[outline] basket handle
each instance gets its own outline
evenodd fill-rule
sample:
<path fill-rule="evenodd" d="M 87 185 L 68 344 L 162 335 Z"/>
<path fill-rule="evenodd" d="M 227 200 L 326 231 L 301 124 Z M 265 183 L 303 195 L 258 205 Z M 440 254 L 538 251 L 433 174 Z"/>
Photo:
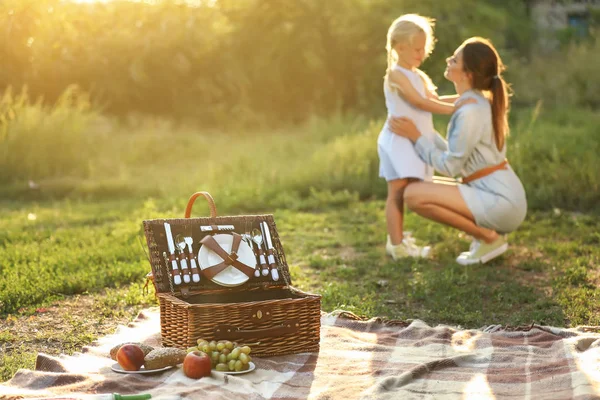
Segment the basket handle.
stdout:
<path fill-rule="evenodd" d="M 192 195 L 189 200 L 185 212 L 185 218 L 190 218 L 193 204 L 196 199 L 200 196 L 204 196 L 208 203 L 210 210 L 210 214 L 211 218 L 216 218 L 217 212 L 216 206 L 214 200 L 211 195 L 207 192 L 201 191 L 203 192 L 197 192 Z"/>
<path fill-rule="evenodd" d="M 222 340 L 231 339 L 247 339 L 262 338 L 282 335 L 296 332 L 299 328 L 300 325 L 298 319 L 291 319 L 285 321 L 280 325 L 268 328 L 248 330 L 242 330 L 242 329 L 232 325 L 223 324 L 216 327 L 214 331 L 214 336 Z"/>

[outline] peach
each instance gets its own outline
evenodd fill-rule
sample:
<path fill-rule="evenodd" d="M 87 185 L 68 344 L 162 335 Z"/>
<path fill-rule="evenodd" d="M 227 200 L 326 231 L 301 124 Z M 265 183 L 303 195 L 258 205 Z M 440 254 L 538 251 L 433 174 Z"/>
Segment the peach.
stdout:
<path fill-rule="evenodd" d="M 117 361 L 122 368 L 127 371 L 138 371 L 144 363 L 144 352 L 140 346 L 132 344 L 126 344 L 121 346 L 117 352 L 116 357 Z"/>

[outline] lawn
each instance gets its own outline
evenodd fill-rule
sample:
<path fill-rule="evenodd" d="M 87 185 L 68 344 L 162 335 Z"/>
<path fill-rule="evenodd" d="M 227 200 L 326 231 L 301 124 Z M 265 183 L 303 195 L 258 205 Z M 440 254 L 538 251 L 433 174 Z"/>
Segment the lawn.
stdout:
<path fill-rule="evenodd" d="M 559 326 L 600 325 L 600 305 L 599 274 L 595 268 L 600 258 L 600 217 L 566 212 L 531 212 L 521 230 L 510 235 L 511 249 L 503 258 L 483 266 L 462 267 L 454 262 L 454 257 L 469 245 L 468 239 L 449 228 L 439 226 L 410 213 L 406 225 L 420 241 L 433 244 L 434 256 L 428 260 L 394 262 L 384 255 L 384 204 L 381 200 L 351 202 L 343 207 L 330 207 L 317 211 L 274 210 L 274 214 L 288 260 L 294 285 L 304 290 L 321 294 L 323 311 L 345 309 L 363 316 L 380 316 L 392 319 L 421 319 L 430 324 L 444 323 L 472 328 L 493 324 L 523 325 L 535 323 Z M 19 267 L 4 271 L 2 290 L 3 309 L 14 310 L 0 320 L 2 355 L 0 378 L 7 379 L 19 368 L 32 368 L 37 351 L 70 353 L 129 319 L 142 307 L 155 304 L 152 294 L 143 295 L 142 288 L 149 265 L 142 244 L 141 221 L 145 218 L 181 216 L 185 204 L 182 200 L 180 210 L 161 210 L 152 207 L 150 202 L 130 202 L 77 203 L 64 202 L 31 208 L 16 204 L 3 219 L 14 234 L 4 234 L 0 255 L 5 262 Z M 36 214 L 36 220 L 27 219 L 30 214 Z"/>
<path fill-rule="evenodd" d="M 590 111 L 579 111 L 577 125 L 568 110 L 539 114 L 539 110 L 523 110 L 513 116 L 509 158 L 525 183 L 531 208 L 525 224 L 509 237 L 511 250 L 501 258 L 484 266 L 461 267 L 453 261 L 458 253 L 468 248 L 470 238 L 409 213 L 405 225 L 420 242 L 433 244 L 433 259 L 393 261 L 385 256 L 384 183 L 377 179 L 377 158 L 374 145 L 381 121 L 339 117 L 327 121 L 315 120 L 299 127 L 261 132 L 216 133 L 154 121 L 130 131 L 119 125 L 101 124 L 95 118 L 68 126 L 92 133 L 81 145 L 95 150 L 82 162 L 70 153 L 52 155 L 70 167 L 71 176 L 38 176 L 29 187 L 25 181 L 7 179 L 17 154 L 0 154 L 4 166 L 0 221 L 0 348 L 0 380 L 8 380 L 18 368 L 33 368 L 36 352 L 71 353 L 132 318 L 139 309 L 156 303 L 152 295 L 141 292 L 149 268 L 141 224 L 144 219 L 182 217 L 189 194 L 197 190 L 210 190 L 222 215 L 273 212 L 296 288 L 321 294 L 323 311 L 344 309 L 366 317 L 379 316 L 392 319 L 420 319 L 432 325 L 442 323 L 477 328 L 491 324 L 520 325 L 535 323 L 559 326 L 600 325 L 599 257 L 600 221 L 596 207 L 600 198 L 595 127 L 599 117 Z M 17 126 L 22 131 L 30 126 L 52 129 L 52 118 Z M 206 215 L 207 210 L 198 200 L 193 215 Z M 33 176 L 37 175 L 34 163 L 23 162 Z M 14 153 L 21 148 L 12 141 Z"/>

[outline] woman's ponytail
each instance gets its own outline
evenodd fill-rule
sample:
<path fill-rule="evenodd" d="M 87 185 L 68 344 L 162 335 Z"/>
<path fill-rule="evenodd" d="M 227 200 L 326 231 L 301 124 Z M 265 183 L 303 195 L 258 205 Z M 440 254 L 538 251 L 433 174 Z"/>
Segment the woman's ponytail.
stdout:
<path fill-rule="evenodd" d="M 492 114 L 492 121 L 496 146 L 500 152 L 504 147 L 506 139 L 509 133 L 508 119 L 509 105 L 509 91 L 510 87 L 500 74 L 504 71 L 505 68 L 497 51 L 489 40 L 478 37 L 467 39 L 462 45 L 464 69 L 471 74 L 471 84 L 474 89 L 486 92 L 488 98 L 491 104 Z"/>
<path fill-rule="evenodd" d="M 507 84 L 501 76 L 497 75 L 491 79 L 491 87 L 490 89 L 492 97 L 491 101 L 492 115 L 492 120 L 494 131 L 496 145 L 499 151 L 503 149 L 505 142 L 505 140 L 509 133 L 508 117 L 509 106 Z"/>

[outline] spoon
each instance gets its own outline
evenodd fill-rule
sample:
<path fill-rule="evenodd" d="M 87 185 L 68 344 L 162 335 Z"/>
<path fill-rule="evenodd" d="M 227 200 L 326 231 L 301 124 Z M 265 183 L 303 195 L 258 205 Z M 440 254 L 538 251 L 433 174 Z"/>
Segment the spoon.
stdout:
<path fill-rule="evenodd" d="M 245 220 L 247 221 L 244 221 L 244 232 L 242 235 L 243 239 L 247 242 L 251 249 L 253 254 L 254 254 L 256 258 L 256 253 L 254 248 L 252 234 L 251 235 L 252 224 L 249 220 Z M 260 277 L 260 271 L 258 267 L 255 269 L 254 276 L 256 277 Z"/>
<path fill-rule="evenodd" d="M 260 259 L 260 263 L 263 267 L 261 272 L 263 276 L 267 276 L 269 272 L 263 251 L 261 246 L 263 241 L 262 233 L 261 232 L 258 228 L 254 228 L 251 233 L 252 235 L 252 239 L 258 246 L 258 250 Z"/>
<path fill-rule="evenodd" d="M 185 256 L 185 252 L 186 244 L 185 240 L 181 235 L 177 235 L 175 240 L 176 242 L 176 247 L 179 249 L 180 253 L 184 255 L 184 257 L 180 259 L 181 266 L 183 275 L 183 279 L 185 283 L 189 283 L 190 281 L 190 277 L 188 271 L 187 259 Z"/>

